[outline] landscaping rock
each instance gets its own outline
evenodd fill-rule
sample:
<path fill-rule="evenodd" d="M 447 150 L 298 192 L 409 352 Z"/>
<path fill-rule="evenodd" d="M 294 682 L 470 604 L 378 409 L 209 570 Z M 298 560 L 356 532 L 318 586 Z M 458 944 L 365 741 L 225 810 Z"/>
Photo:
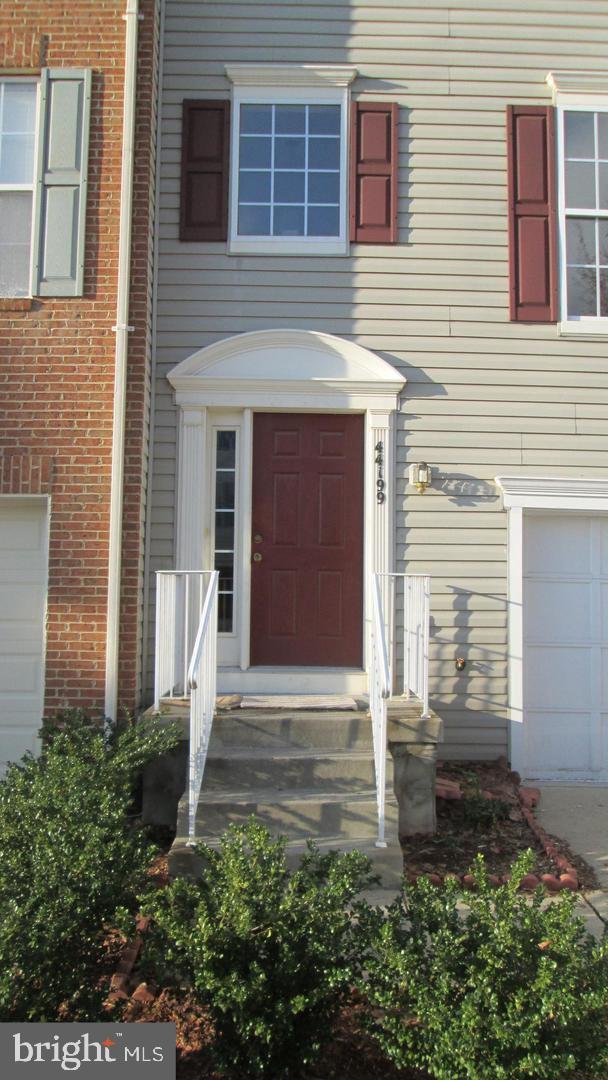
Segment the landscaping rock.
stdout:
<path fill-rule="evenodd" d="M 543 874 L 540 879 L 542 884 L 548 889 L 553 892 L 556 892 L 560 890 L 561 884 L 559 880 L 555 875 L 549 874 Z"/>
<path fill-rule="evenodd" d="M 559 881 L 562 889 L 567 889 L 571 891 L 577 891 L 578 887 L 578 880 L 577 876 L 569 873 L 560 875 Z"/>
<path fill-rule="evenodd" d="M 539 877 L 535 875 L 530 873 L 525 875 L 522 879 L 520 886 L 521 890 L 532 891 L 539 885 L 540 881 Z"/>
<path fill-rule="evenodd" d="M 537 806 L 540 799 L 540 793 L 539 789 L 531 787 L 520 786 L 519 791 L 519 797 L 523 805 L 529 809 L 533 809 Z"/>

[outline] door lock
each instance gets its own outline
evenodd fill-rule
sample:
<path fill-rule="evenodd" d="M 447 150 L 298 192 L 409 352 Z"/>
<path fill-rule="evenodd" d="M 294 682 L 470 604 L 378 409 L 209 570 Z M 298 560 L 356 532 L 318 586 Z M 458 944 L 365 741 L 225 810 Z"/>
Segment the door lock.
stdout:
<path fill-rule="evenodd" d="M 253 555 L 253 561 L 256 562 L 260 562 L 262 561 L 262 557 L 261 553 L 257 552 L 256 551 Z"/>
<path fill-rule="evenodd" d="M 254 543 L 258 544 L 263 542 L 263 538 L 261 534 L 257 533 L 254 536 Z"/>

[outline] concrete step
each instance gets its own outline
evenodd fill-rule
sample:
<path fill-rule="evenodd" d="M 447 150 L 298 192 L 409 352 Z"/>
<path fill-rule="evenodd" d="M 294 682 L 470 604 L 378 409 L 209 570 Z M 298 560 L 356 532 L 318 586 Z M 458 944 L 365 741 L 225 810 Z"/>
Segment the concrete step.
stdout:
<path fill-rule="evenodd" d="M 274 788 L 279 791 L 294 789 L 322 790 L 329 782 L 344 785 L 344 791 L 370 790 L 375 784 L 374 756 L 367 750 L 329 750 L 301 748 L 268 749 L 260 747 L 226 749 L 222 751 L 213 749 L 208 753 L 204 776 L 204 792 L 212 793 L 228 789 L 233 792 L 247 793 L 252 789 Z M 392 784 L 392 757 L 387 757 L 387 783 Z"/>
<path fill-rule="evenodd" d="M 279 749 L 303 748 L 320 749 L 372 749 L 371 721 L 365 711 L 335 711 L 331 712 L 297 711 L 292 712 L 251 710 L 235 710 L 226 714 L 217 714 L 214 720 L 210 751 L 231 747 L 271 747 Z"/>
<path fill-rule="evenodd" d="M 379 886 L 366 891 L 364 895 L 372 903 L 390 903 L 400 886 L 403 870 L 403 856 L 398 844 L 393 843 L 384 848 L 378 848 L 369 836 L 361 836 L 346 838 L 338 835 L 319 838 L 314 841 L 321 852 L 336 851 L 344 852 L 356 850 L 366 855 L 372 864 L 372 872 L 380 878 Z M 200 873 L 201 863 L 194 850 L 184 838 L 177 838 L 169 855 L 169 872 L 172 877 L 183 876 L 197 877 Z M 296 870 L 307 848 L 304 840 L 291 840 L 286 844 L 286 861 L 288 869 Z M 207 845 L 217 850 L 219 846 L 218 840 Z"/>
<path fill-rule="evenodd" d="M 202 841 L 213 841 L 225 831 L 231 823 L 244 824 L 252 814 L 273 833 L 287 835 L 290 840 L 339 836 L 345 838 L 364 837 L 374 840 L 377 829 L 377 807 L 375 791 L 355 792 L 344 790 L 281 792 L 274 790 L 250 791 L 246 794 L 225 792 L 212 794 L 202 791 L 197 812 L 197 833 Z M 388 833 L 396 837 L 398 816 L 396 800 L 387 792 L 386 816 Z M 182 801 L 178 818 L 178 835 L 185 836 L 185 805 Z"/>

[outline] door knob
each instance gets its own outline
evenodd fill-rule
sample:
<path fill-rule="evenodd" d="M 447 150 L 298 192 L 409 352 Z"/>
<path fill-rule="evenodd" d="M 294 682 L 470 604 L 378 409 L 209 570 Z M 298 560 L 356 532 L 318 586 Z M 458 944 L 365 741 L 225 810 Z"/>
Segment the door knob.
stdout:
<path fill-rule="evenodd" d="M 254 543 L 258 544 L 262 542 L 263 542 L 263 538 L 261 534 L 257 533 L 254 536 Z"/>
<path fill-rule="evenodd" d="M 256 562 L 261 562 L 262 560 L 262 555 L 258 552 L 257 552 L 253 554 L 253 561 Z"/>

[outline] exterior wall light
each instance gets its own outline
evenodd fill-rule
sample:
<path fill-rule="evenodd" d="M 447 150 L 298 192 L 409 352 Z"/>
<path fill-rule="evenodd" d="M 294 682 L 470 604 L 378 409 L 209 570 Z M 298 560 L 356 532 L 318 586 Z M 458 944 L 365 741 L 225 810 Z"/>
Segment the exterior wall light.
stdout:
<path fill-rule="evenodd" d="M 409 472 L 409 480 L 411 484 L 415 485 L 419 493 L 424 493 L 425 489 L 431 483 L 432 473 L 431 467 L 426 462 L 422 462 L 410 465 Z"/>

